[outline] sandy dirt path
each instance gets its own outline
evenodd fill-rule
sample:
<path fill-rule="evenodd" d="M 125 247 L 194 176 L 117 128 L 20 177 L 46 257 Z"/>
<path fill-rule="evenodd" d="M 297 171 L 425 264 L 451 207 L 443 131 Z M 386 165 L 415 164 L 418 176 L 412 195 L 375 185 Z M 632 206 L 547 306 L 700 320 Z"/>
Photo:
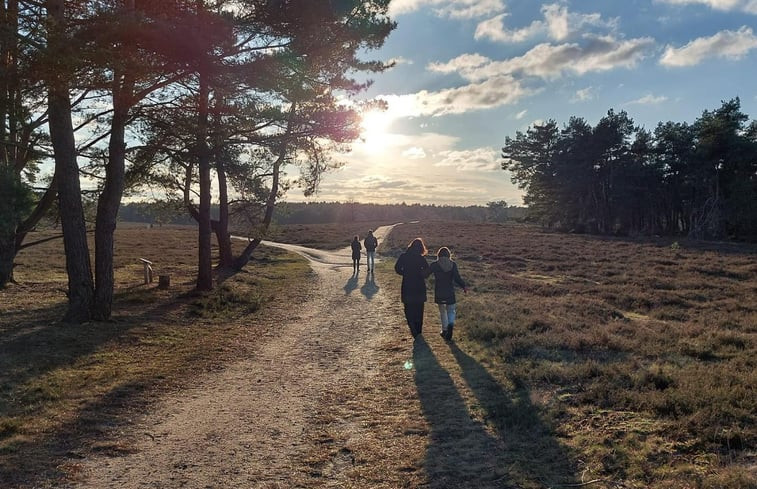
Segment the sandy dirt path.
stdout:
<path fill-rule="evenodd" d="M 156 409 L 135 422 L 129 431 L 121 435 L 128 440 L 129 454 L 119 457 L 100 457 L 85 461 L 83 480 L 74 485 L 83 488 L 168 488 L 279 487 L 342 486 L 344 469 L 354 465 L 354 454 L 342 432 L 355 432 L 354 419 L 331 419 L 357 391 L 372 390 L 373 378 L 386 368 L 394 369 L 412 382 L 412 375 L 403 372 L 400 351 L 411 352 L 411 344 L 400 327 L 396 299 L 387 295 L 380 285 L 380 280 L 368 275 L 364 263 L 358 276 L 352 273 L 349 251 L 323 252 L 296 246 L 282 245 L 307 257 L 316 273 L 312 284 L 302 284 L 313 288 L 306 303 L 288 305 L 273 331 L 261 337 L 246 359 L 200 377 L 191 388 L 177 392 L 158 403 Z M 351 415 L 368 419 L 384 414 L 369 412 L 376 406 L 368 406 L 362 414 L 357 407 Z M 390 226 L 375 231 L 379 241 L 389 232 Z M 385 345 L 387 333 L 391 336 L 394 345 Z"/>
<path fill-rule="evenodd" d="M 512 447 L 504 443 L 505 435 L 484 421 L 481 407 L 495 401 L 494 408 L 506 406 L 506 394 L 481 366 L 455 345 L 447 345 L 436 333 L 438 318 L 429 310 L 423 339 L 412 342 L 398 302 L 398 278 L 389 268 L 369 277 L 364 268 L 354 276 L 348 248 L 332 254 L 291 245 L 286 247 L 307 256 L 315 273 L 306 302 L 282 306 L 272 329 L 252 341 L 245 359 L 199 376 L 192 386 L 167 396 L 125 430 L 114 435 L 125 449 L 117 456 L 91 456 L 81 462 L 81 477 L 69 485 L 75 488 L 193 488 L 435 488 L 496 488 L 515 487 L 509 475 L 522 457 L 517 440 L 509 435 Z M 391 227 L 375 230 L 380 243 Z M 539 474 L 525 474 L 540 488 Z"/>

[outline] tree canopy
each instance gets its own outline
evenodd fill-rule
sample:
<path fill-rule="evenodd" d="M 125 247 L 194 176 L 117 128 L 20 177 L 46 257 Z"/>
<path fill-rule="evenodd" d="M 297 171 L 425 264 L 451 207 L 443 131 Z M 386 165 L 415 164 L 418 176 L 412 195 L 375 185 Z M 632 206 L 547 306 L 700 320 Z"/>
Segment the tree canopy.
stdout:
<path fill-rule="evenodd" d="M 37 219 L 51 207 L 57 194 L 69 275 L 69 310 L 65 316 L 72 321 L 109 318 L 113 296 L 113 244 L 118 212 L 124 194 L 157 183 L 179 191 L 199 224 L 198 290 L 212 288 L 210 237 L 213 230 L 225 250 L 228 246 L 228 215 L 232 196 L 243 196 L 264 226 L 269 222 L 273 206 L 291 184 L 300 184 L 307 194 L 316 190 L 322 173 L 335 165 L 329 157 L 333 149 L 356 138 L 359 104 L 350 99 L 370 84 L 354 78 L 360 72 L 381 72 L 389 65 L 361 58 L 382 44 L 395 25 L 387 16 L 388 0 L 341 0 L 314 2 L 307 0 L 173 0 L 147 3 L 139 0 L 27 1 L 0 2 L 3 28 L 0 38 L 3 66 L 0 82 L 0 103 L 3 155 L 3 183 L 30 187 L 35 180 L 40 161 L 55 160 L 55 169 L 48 186 L 37 190 L 38 209 L 16 209 L 28 219 Z M 84 176 L 98 187 L 90 194 L 96 198 L 94 277 L 90 267 L 81 183 Z M 12 270 L 12 261 L 34 220 L 5 229 L 0 239 L 1 270 Z M 210 220 L 213 181 L 221 196 L 221 219 Z M 287 165 L 297 165 L 301 176 L 297 182 L 288 182 L 282 169 Z"/>
<path fill-rule="evenodd" d="M 757 137 L 757 124 L 741 111 L 739 98 L 724 102 L 717 110 L 705 110 L 693 124 L 670 122 L 661 123 L 651 132 L 635 125 L 628 113 L 611 110 L 592 127 L 584 119 L 574 117 L 560 130 L 555 120 L 533 126 L 506 139 L 502 152 L 502 168 L 511 172 L 512 181 L 523 189 L 531 218 L 547 225 L 581 232 L 633 234 L 680 234 L 698 238 L 757 239 Z"/>

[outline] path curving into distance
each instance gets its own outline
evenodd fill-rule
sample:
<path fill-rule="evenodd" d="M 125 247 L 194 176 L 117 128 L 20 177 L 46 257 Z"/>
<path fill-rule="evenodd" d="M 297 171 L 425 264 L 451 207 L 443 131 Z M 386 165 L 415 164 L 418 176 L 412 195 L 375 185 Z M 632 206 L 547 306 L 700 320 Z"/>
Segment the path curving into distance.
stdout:
<path fill-rule="evenodd" d="M 150 411 L 139 415 L 128 428 L 113 430 L 102 442 L 122 449 L 104 453 L 93 450 L 83 459 L 70 460 L 81 468 L 78 479 L 63 486 L 68 488 L 169 489 L 279 489 L 302 488 L 376 489 L 416 488 L 433 489 L 486 489 L 520 487 L 549 487 L 544 474 L 567 467 L 565 451 L 535 417 L 522 429 L 488 423 L 485 412 L 513 409 L 529 402 L 527 398 L 517 399 L 461 346 L 446 344 L 436 333 L 438 319 L 434 307 L 428 307 L 423 339 L 412 342 L 399 303 L 399 279 L 388 266 L 374 274 L 353 274 L 349 248 L 328 252 L 293 245 L 265 242 L 306 256 L 314 272 L 312 282 L 303 284 L 306 299 L 283 304 L 249 326 L 252 334 L 242 347 L 246 358 L 197 376 L 191 385 L 154 402 Z M 374 231 L 380 243 L 393 228 L 387 225 Z M 540 448 L 537 454 L 531 449 L 535 440 Z"/>

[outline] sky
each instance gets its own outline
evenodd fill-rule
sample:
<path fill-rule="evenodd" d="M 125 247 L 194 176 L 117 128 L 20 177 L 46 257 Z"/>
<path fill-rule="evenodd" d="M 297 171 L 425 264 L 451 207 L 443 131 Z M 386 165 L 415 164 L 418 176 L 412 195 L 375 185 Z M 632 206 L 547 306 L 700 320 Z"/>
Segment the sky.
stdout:
<path fill-rule="evenodd" d="M 693 122 L 703 111 L 717 109 L 724 100 L 740 97 L 743 112 L 757 119 L 757 0 L 558 0 L 547 2 L 528 0 L 392 0 L 389 16 L 398 24 L 381 49 L 367 53 L 365 58 L 396 62 L 390 70 L 370 76 L 374 84 L 358 98 L 385 100 L 387 111 L 366 113 L 362 137 L 347 154 L 334 155 L 344 165 L 324 176 L 318 193 L 309 200 L 291 189 L 286 200 L 342 201 L 452 205 L 485 205 L 489 202 L 505 200 L 509 205 L 521 205 L 523 193 L 501 167 L 500 151 L 506 137 L 553 118 L 561 127 L 574 115 L 594 124 L 610 110 L 625 110 L 636 124 L 652 131 L 660 121 Z"/>

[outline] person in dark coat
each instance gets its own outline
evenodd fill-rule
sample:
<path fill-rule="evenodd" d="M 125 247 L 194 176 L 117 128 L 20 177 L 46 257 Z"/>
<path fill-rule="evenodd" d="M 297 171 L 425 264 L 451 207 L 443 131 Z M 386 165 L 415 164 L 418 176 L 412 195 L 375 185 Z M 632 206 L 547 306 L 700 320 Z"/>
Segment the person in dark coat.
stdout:
<path fill-rule="evenodd" d="M 369 230 L 366 237 L 363 242 L 366 252 L 367 268 L 369 272 L 375 271 L 375 255 L 378 244 L 377 238 L 373 235 L 373 231 Z"/>
<path fill-rule="evenodd" d="M 360 262 L 360 258 L 362 247 L 359 238 L 356 234 L 350 244 L 352 252 L 353 273 L 357 273 L 359 270 Z"/>
<path fill-rule="evenodd" d="M 446 341 L 451 341 L 456 317 L 456 300 L 454 287 L 456 283 L 467 294 L 466 285 L 459 273 L 457 265 L 451 258 L 450 250 L 446 247 L 441 247 L 437 253 L 437 261 L 430 264 L 430 269 L 434 276 L 435 303 L 438 304 L 441 321 L 441 335 Z"/>
<path fill-rule="evenodd" d="M 422 333 L 424 305 L 427 299 L 425 279 L 430 275 L 430 268 L 425 256 L 428 252 L 422 238 L 415 238 L 408 246 L 405 252 L 400 255 L 394 267 L 397 274 L 402 275 L 401 294 L 405 315 L 411 334 L 415 338 Z"/>

